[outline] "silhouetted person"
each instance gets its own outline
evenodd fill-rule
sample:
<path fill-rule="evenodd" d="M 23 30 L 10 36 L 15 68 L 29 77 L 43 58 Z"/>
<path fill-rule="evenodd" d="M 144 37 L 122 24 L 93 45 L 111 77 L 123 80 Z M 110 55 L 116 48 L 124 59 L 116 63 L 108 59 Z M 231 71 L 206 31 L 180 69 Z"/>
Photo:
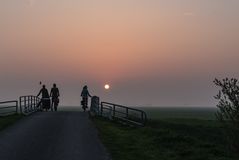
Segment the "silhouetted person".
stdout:
<path fill-rule="evenodd" d="M 49 99 L 50 101 L 49 93 L 44 84 L 42 87 L 42 88 L 38 94 L 37 97 L 41 94 L 42 96 L 41 100 L 37 106 L 38 108 L 42 103 L 43 107 L 44 108 L 45 108 L 47 112 L 47 108 L 48 110 L 50 106 Z"/>
<path fill-rule="evenodd" d="M 57 108 L 59 103 L 59 99 L 60 93 L 59 95 L 59 90 L 56 86 L 56 84 L 53 84 L 53 88 L 51 88 L 50 97 L 52 97 L 51 111 L 52 110 L 53 112 L 53 108 L 54 106 L 54 110 L 57 111 Z"/>
<path fill-rule="evenodd" d="M 89 94 L 88 87 L 86 86 L 84 86 L 82 91 L 81 94 L 82 99 L 81 104 L 84 111 L 85 111 L 88 106 L 88 97 L 93 97 Z"/>

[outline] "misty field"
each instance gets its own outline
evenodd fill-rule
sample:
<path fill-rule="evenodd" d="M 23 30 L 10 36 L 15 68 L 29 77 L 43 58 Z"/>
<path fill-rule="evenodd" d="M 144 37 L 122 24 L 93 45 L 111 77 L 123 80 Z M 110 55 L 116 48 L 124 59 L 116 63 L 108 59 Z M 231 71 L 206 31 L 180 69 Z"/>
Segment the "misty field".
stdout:
<path fill-rule="evenodd" d="M 192 119 L 211 120 L 215 120 L 215 113 L 217 110 L 217 108 L 215 107 L 138 107 L 138 108 L 143 110 L 146 112 L 149 119 L 154 119 L 152 120 L 159 119 L 168 119 L 173 118 L 173 119 L 177 118 L 182 119 Z"/>
<path fill-rule="evenodd" d="M 126 126 L 116 122 L 110 121 L 100 118 L 94 118 L 93 121 L 98 129 L 100 137 L 112 156 L 113 160 L 168 160 L 234 160 L 238 159 L 237 155 L 228 149 L 226 139 L 223 132 L 223 128 L 219 122 L 215 120 L 214 114 L 217 108 L 207 108 L 203 107 L 197 108 L 177 107 L 161 108 L 149 107 L 147 108 L 140 108 L 147 112 L 149 119 L 146 127 L 134 127 Z"/>

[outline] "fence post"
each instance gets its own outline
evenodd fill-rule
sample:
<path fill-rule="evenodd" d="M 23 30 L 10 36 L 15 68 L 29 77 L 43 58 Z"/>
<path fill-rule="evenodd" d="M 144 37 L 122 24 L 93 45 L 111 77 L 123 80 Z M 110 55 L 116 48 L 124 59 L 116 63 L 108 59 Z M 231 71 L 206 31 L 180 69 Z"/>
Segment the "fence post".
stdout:
<path fill-rule="evenodd" d="M 18 115 L 18 101 L 16 101 L 16 112 Z"/>
<path fill-rule="evenodd" d="M 115 118 L 115 105 L 113 105 L 113 118 Z"/>
<path fill-rule="evenodd" d="M 30 103 L 29 99 L 30 99 L 28 95 L 27 98 L 27 111 L 30 112 L 29 105 L 29 101 Z"/>
<path fill-rule="evenodd" d="M 36 102 L 37 103 L 36 101 L 36 97 L 34 95 L 34 110 L 36 110 L 36 104 L 37 106 Z"/>
<path fill-rule="evenodd" d="M 30 101 L 31 111 L 31 113 L 33 109 L 32 106 L 32 96 L 30 96 Z"/>
<path fill-rule="evenodd" d="M 19 102 L 20 112 L 22 115 L 22 110 L 21 101 L 21 97 L 19 97 Z"/>
<path fill-rule="evenodd" d="M 24 95 L 24 112 L 27 113 L 26 98 Z"/>
<path fill-rule="evenodd" d="M 144 116 L 142 111 L 141 113 L 141 118 L 143 124 L 144 122 Z"/>
<path fill-rule="evenodd" d="M 128 106 L 126 109 L 126 118 L 128 118 Z"/>
<path fill-rule="evenodd" d="M 103 104 L 101 102 L 101 109 L 100 107 L 101 117 L 103 114 Z"/>

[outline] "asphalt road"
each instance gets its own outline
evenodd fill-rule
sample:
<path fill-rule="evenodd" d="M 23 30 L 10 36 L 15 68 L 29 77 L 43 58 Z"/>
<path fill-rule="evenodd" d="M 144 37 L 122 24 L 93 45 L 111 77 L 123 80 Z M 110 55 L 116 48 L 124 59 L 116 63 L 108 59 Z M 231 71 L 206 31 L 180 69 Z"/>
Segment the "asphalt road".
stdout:
<path fill-rule="evenodd" d="M 106 160 L 110 159 L 104 147 L 98 138 L 97 131 L 88 117 L 88 113 L 78 112 L 65 112 L 44 112 L 36 113 L 30 116 L 25 117 L 10 127 L 0 132 L 0 160 Z"/>

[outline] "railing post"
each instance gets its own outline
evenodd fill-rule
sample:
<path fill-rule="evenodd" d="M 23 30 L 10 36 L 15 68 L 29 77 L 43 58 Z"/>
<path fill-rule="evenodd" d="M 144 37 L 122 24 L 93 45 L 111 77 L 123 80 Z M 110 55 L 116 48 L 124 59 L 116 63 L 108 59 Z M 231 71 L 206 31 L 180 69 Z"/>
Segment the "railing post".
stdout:
<path fill-rule="evenodd" d="M 31 101 L 32 105 L 32 108 L 35 112 L 34 103 L 34 97 L 32 96 L 31 95 L 32 99 L 32 103 Z"/>
<path fill-rule="evenodd" d="M 128 106 L 126 109 L 126 118 L 128 118 Z"/>
<path fill-rule="evenodd" d="M 141 112 L 141 116 L 142 124 L 144 121 L 144 117 L 143 112 Z"/>
<path fill-rule="evenodd" d="M 36 103 L 37 101 L 36 107 L 40 102 L 40 100 L 37 96 L 36 99 Z M 40 105 L 38 109 L 41 109 L 41 107 Z"/>
<path fill-rule="evenodd" d="M 29 111 L 32 112 L 31 105 L 32 105 L 31 102 L 31 96 L 29 96 L 28 101 L 28 105 L 29 103 L 28 108 L 29 106 Z"/>
<path fill-rule="evenodd" d="M 32 107 L 31 96 L 29 96 L 29 109 L 31 113 L 32 111 Z"/>
<path fill-rule="evenodd" d="M 113 105 L 113 118 L 115 118 L 115 105 Z"/>
<path fill-rule="evenodd" d="M 29 111 L 29 97 L 28 95 L 26 99 L 28 100 L 26 100 L 27 106 L 26 104 L 27 110 L 28 113 Z"/>
<path fill-rule="evenodd" d="M 22 107 L 21 102 L 21 98 L 20 96 L 19 101 L 20 112 L 22 115 Z"/>
<path fill-rule="evenodd" d="M 30 96 L 30 100 L 31 112 L 33 110 L 32 105 L 32 96 Z"/>
<path fill-rule="evenodd" d="M 34 97 L 32 95 L 32 104 L 33 110 L 35 110 L 34 103 Z"/>
<path fill-rule="evenodd" d="M 24 112 L 27 113 L 26 98 L 24 95 Z"/>
<path fill-rule="evenodd" d="M 16 112 L 18 115 L 18 101 L 16 101 Z"/>
<path fill-rule="evenodd" d="M 30 103 L 29 99 L 30 99 L 28 95 L 27 97 L 27 108 L 28 112 L 30 112 L 29 105 L 29 101 Z"/>
<path fill-rule="evenodd" d="M 36 102 L 37 103 L 36 101 L 36 97 L 34 95 L 34 110 L 36 110 L 36 104 L 37 106 Z"/>
<path fill-rule="evenodd" d="M 103 114 L 103 104 L 101 102 L 101 109 L 100 107 L 101 117 Z"/>

